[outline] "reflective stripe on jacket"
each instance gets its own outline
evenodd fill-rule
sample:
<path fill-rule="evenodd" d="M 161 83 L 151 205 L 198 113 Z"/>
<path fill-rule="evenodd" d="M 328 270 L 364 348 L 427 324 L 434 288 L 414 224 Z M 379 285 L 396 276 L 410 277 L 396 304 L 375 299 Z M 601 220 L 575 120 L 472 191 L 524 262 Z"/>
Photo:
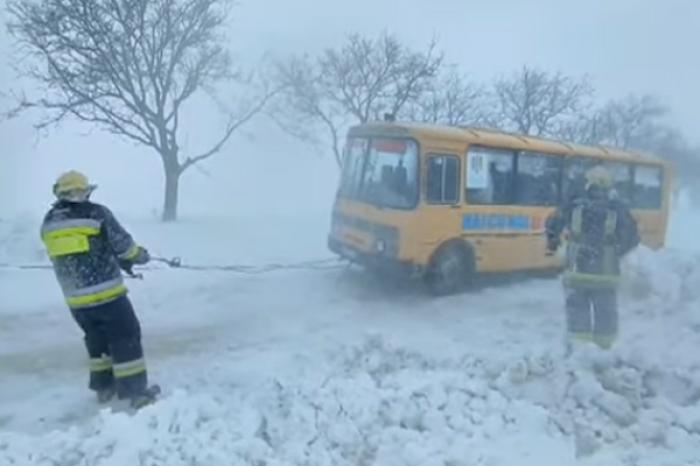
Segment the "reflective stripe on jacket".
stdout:
<path fill-rule="evenodd" d="M 572 286 L 597 288 L 604 287 L 615 287 L 620 282 L 620 258 L 639 244 L 639 238 L 636 223 L 628 209 L 620 202 L 608 199 L 592 199 L 588 197 L 583 197 L 574 200 L 559 208 L 547 221 L 547 234 L 550 239 L 557 238 L 566 227 L 570 233 L 566 253 L 566 270 L 564 276 L 565 283 Z"/>
<path fill-rule="evenodd" d="M 48 254 L 53 264 L 57 279 L 63 291 L 68 306 L 73 309 L 87 308 L 112 301 L 127 293 L 119 265 L 119 259 L 129 260 L 139 254 L 139 248 L 129 234 L 118 222 L 106 207 L 91 202 L 73 203 L 59 200 L 46 215 L 41 230 L 41 235 Z"/>

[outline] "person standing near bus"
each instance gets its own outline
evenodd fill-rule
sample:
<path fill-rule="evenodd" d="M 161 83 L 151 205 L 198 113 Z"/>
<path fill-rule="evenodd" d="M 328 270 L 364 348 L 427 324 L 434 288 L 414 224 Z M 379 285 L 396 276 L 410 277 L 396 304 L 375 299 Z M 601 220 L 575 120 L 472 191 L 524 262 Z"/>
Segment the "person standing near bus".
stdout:
<path fill-rule="evenodd" d="M 568 243 L 566 247 L 566 267 L 564 275 L 564 283 L 566 294 L 566 317 L 568 346 L 573 345 L 577 341 L 593 342 L 601 348 L 608 349 L 614 344 L 618 331 L 617 290 L 620 278 L 620 260 L 640 243 L 640 239 L 636 222 L 629 210 L 623 203 L 612 196 L 613 179 L 608 170 L 598 164 L 586 173 L 586 187 L 583 193 L 564 203 L 546 220 L 547 250 L 553 252 L 559 248 L 561 235 L 566 228 L 568 232 Z"/>

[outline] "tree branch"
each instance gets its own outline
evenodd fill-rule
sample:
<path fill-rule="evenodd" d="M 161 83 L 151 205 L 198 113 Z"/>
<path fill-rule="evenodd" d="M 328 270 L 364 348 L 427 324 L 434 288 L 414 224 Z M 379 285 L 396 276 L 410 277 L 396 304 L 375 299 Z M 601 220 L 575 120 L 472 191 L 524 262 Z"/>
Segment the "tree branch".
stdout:
<path fill-rule="evenodd" d="M 309 130 L 299 125 L 307 125 L 328 130 L 331 148 L 337 162 L 342 158 L 339 146 L 342 132 L 346 122 L 366 123 L 373 118 L 379 119 L 384 112 L 399 113 L 404 107 L 417 100 L 426 90 L 436 75 L 442 63 L 442 55 L 435 53 L 436 45 L 432 42 L 426 52 L 415 52 L 402 44 L 393 36 L 384 33 L 375 39 L 366 38 L 356 34 L 348 37 L 344 45 L 336 49 L 327 49 L 314 60 L 305 57 L 293 59 L 278 66 L 278 79 L 284 89 L 284 104 L 274 119 L 283 129 L 307 142 L 316 142 L 316 138 L 309 136 Z"/>
<path fill-rule="evenodd" d="M 220 151 L 236 130 L 249 121 L 263 110 L 267 104 L 279 91 L 279 88 L 267 93 L 251 108 L 242 116 L 229 122 L 223 135 L 215 145 L 205 152 L 197 156 L 187 158 L 180 166 L 180 173 L 184 173 L 187 169 L 196 164 L 211 157 Z"/>

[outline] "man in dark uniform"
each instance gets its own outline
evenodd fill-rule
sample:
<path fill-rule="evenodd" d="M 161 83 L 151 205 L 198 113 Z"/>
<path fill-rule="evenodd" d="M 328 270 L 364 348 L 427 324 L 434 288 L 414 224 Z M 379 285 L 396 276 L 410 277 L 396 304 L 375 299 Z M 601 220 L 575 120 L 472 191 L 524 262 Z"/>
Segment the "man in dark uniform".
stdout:
<path fill-rule="evenodd" d="M 150 260 L 148 252 L 137 244 L 106 207 L 90 202 L 89 198 L 95 188 L 82 173 L 71 171 L 61 176 L 54 185 L 55 203 L 46 215 L 41 230 L 41 235 L 67 303 L 75 320 L 85 333 L 85 343 L 90 360 L 90 389 L 96 391 L 99 402 L 109 401 L 116 393 L 119 399 L 130 399 L 132 407 L 139 408 L 153 401 L 159 390 L 157 385 L 148 388 L 146 367 L 142 350 L 140 325 L 128 297 L 121 270 L 130 274 L 134 264 L 145 264 Z"/>
<path fill-rule="evenodd" d="M 616 339 L 618 327 L 617 290 L 620 277 L 620 259 L 638 245 L 640 240 L 635 220 L 626 206 L 611 196 L 612 176 L 603 166 L 596 166 L 586 173 L 587 182 L 585 192 L 567 202 L 548 218 L 546 223 L 547 247 L 551 253 L 558 249 L 562 232 L 568 229 L 568 243 L 566 247 L 566 266 L 564 281 L 566 291 L 567 337 L 570 345 L 575 341 L 590 341 L 605 349 L 610 348 Z"/>

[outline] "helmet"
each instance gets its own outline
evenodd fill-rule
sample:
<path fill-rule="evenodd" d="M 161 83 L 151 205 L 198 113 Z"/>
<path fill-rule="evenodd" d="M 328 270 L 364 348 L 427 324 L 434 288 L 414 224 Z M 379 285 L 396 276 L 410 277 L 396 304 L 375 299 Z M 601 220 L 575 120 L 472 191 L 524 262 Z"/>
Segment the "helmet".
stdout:
<path fill-rule="evenodd" d="M 586 176 L 587 185 L 586 186 L 587 189 L 591 187 L 596 186 L 600 188 L 608 189 L 612 187 L 613 183 L 613 179 L 611 173 L 607 169 L 600 165 L 598 165 L 587 171 Z"/>
<path fill-rule="evenodd" d="M 53 187 L 53 191 L 57 198 L 75 201 L 82 201 L 86 200 L 92 191 L 96 189 L 96 185 L 91 185 L 85 175 L 76 171 L 70 171 L 61 175 L 57 180 Z"/>

